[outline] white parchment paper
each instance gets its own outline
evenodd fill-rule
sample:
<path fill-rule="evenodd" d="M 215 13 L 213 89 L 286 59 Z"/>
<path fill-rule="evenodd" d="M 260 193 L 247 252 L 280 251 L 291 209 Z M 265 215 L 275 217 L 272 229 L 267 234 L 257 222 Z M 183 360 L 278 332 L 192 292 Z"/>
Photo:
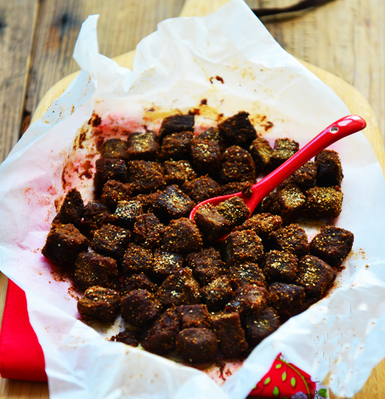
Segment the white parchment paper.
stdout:
<path fill-rule="evenodd" d="M 263 135 L 269 139 L 288 136 L 303 145 L 332 122 L 350 112 L 332 91 L 279 46 L 242 0 L 233 0 L 217 12 L 204 18 L 176 18 L 160 22 L 157 31 L 140 42 L 137 48 L 133 71 L 120 67 L 113 61 L 99 54 L 96 33 L 97 16 L 90 16 L 81 29 L 74 56 L 82 70 L 78 77 L 42 118 L 31 126 L 0 167 L 0 270 L 26 291 L 30 318 L 44 351 L 51 398 L 55 399 L 114 398 L 243 398 L 263 376 L 279 353 L 322 383 L 329 373 L 329 385 L 336 394 L 350 397 L 361 388 L 373 368 L 385 355 L 383 341 L 385 325 L 385 247 L 382 240 L 385 235 L 385 185 L 381 170 L 370 145 L 361 132 L 334 145 L 342 160 L 345 176 L 342 187 L 344 194 L 343 211 L 336 224 L 353 232 L 355 236 L 354 250 L 345 262 L 346 268 L 338 280 L 337 287 L 325 298 L 300 315 L 291 319 L 256 348 L 238 371 L 220 387 L 204 373 L 123 344 L 109 342 L 101 335 L 77 319 L 76 302 L 69 289 L 69 282 L 55 280 L 41 252 L 55 211 L 55 199 L 63 195 L 62 176 L 63 165 L 71 156 L 74 139 L 95 110 L 110 122 L 127 127 L 142 124 L 146 109 L 153 107 L 186 111 L 199 105 L 203 97 L 209 106 L 228 116 L 244 109 L 253 115 L 265 115 L 275 126 Z M 206 115 L 197 116 L 197 125 L 209 126 L 215 122 Z M 160 125 L 153 121 L 154 130 Z"/>

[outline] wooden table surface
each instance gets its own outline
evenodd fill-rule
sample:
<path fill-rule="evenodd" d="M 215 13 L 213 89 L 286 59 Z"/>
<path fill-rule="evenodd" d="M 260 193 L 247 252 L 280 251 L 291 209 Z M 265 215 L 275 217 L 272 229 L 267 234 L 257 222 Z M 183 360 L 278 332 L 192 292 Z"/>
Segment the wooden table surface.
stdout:
<path fill-rule="evenodd" d="M 134 49 L 140 40 L 156 29 L 157 23 L 164 19 L 177 16 L 181 13 L 185 0 L 116 0 L 112 2 L 100 0 L 0 0 L 0 104 L 2 127 L 0 134 L 0 162 L 3 161 L 28 125 L 39 103 L 51 86 L 79 68 L 72 58 L 73 48 L 82 23 L 90 14 L 99 14 L 98 32 L 100 52 L 109 57 L 115 57 Z M 384 142 L 385 131 L 385 0 L 334 0 L 320 7 L 301 12 L 262 18 L 263 23 L 283 48 L 298 58 L 332 73 L 356 88 L 369 103 L 379 124 L 379 134 Z M 48 398 L 47 384 L 0 379 L 0 398 Z M 385 386 L 384 379 L 385 367 L 383 363 L 373 371 L 370 379 L 355 399 L 385 399 Z M 298 0 L 246 0 L 251 8 L 268 7 L 281 7 L 293 4 Z M 6 289 L 6 277 L 0 274 L 0 317 L 1 321 Z M 211 8 L 224 1 L 207 0 Z"/>

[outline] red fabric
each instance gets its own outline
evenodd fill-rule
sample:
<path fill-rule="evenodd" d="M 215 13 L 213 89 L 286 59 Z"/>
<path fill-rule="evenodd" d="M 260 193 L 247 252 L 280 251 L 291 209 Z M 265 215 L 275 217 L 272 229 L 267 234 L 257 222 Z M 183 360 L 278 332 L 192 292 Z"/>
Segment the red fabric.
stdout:
<path fill-rule="evenodd" d="M 20 289 L 17 285 L 8 279 L 8 285 L 5 305 L 0 337 L 0 373 L 3 378 L 34 381 L 47 381 L 47 377 L 45 371 L 45 365 L 43 352 L 36 335 L 29 321 L 26 298 L 24 291 Z"/>

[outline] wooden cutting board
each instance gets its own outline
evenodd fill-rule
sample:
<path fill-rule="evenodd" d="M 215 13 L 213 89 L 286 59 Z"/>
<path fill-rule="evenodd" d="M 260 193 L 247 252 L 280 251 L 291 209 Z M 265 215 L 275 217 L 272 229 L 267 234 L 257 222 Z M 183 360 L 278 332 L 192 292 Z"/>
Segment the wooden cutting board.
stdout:
<path fill-rule="evenodd" d="M 366 99 L 354 88 L 343 80 L 328 72 L 315 66 L 299 60 L 305 66 L 327 85 L 332 88 L 335 92 L 347 106 L 351 113 L 359 115 L 365 119 L 367 123 L 367 127 L 363 132 L 371 144 L 374 150 L 385 176 L 385 154 L 378 123 L 372 109 Z M 377 399 L 381 399 L 385 398 L 385 365 L 385 359 L 374 369 L 369 379 L 360 393 L 354 396 L 354 399 L 364 399 L 368 398 Z M 230 0 L 187 0 L 180 16 L 186 17 L 191 16 L 203 16 L 215 11 Z M 61 80 L 50 89 L 42 99 L 33 116 L 32 121 L 39 119 L 44 113 L 52 102 L 61 95 L 78 73 L 74 73 Z M 119 65 L 132 69 L 133 61 L 135 52 L 131 51 L 115 58 Z M 332 393 L 331 398 L 338 399 Z"/>

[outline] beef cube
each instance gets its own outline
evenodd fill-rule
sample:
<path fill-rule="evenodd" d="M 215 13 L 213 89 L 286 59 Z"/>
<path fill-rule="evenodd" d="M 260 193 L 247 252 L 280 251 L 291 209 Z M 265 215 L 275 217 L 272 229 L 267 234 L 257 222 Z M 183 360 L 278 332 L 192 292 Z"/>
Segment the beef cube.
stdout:
<path fill-rule="evenodd" d="M 230 230 L 230 225 L 228 221 L 220 214 L 216 208 L 210 204 L 206 204 L 199 207 L 196 211 L 194 219 L 198 227 L 202 232 L 207 240 L 210 242 L 215 241 L 220 238 L 226 235 Z"/>
<path fill-rule="evenodd" d="M 234 312 L 238 313 L 242 317 L 248 315 L 252 315 L 257 316 L 265 309 L 267 305 L 268 295 L 266 288 L 250 284 L 246 284 L 238 288 L 235 292 L 235 294 L 231 301 L 226 305 L 225 310 L 227 312 Z"/>
<path fill-rule="evenodd" d="M 84 214 L 84 204 L 80 193 L 76 188 L 70 190 L 66 195 L 59 211 L 53 221 L 54 222 L 58 221 L 59 223 L 66 224 L 72 224 L 79 227 L 82 218 Z"/>
<path fill-rule="evenodd" d="M 187 268 L 178 269 L 173 275 L 168 276 L 159 288 L 157 293 L 157 297 L 162 304 L 166 307 L 185 305 L 194 304 L 199 303 L 201 296 L 200 290 L 198 282 L 194 278 L 191 269 Z"/>
<path fill-rule="evenodd" d="M 332 219 L 336 218 L 340 215 L 342 208 L 343 194 L 338 186 L 333 187 L 315 187 L 310 189 L 306 191 L 306 198 L 305 211 L 308 216 L 314 218 L 323 218 Z"/>
<path fill-rule="evenodd" d="M 301 214 L 301 212 L 305 205 L 306 201 L 306 197 L 298 187 L 293 184 L 278 187 L 270 193 L 263 199 L 262 204 L 262 211 L 266 213 L 270 213 L 281 216 L 284 222 L 292 221 Z"/>
<path fill-rule="evenodd" d="M 144 289 L 151 293 L 155 293 L 158 289 L 157 285 L 152 282 L 144 273 L 140 273 L 124 277 L 123 280 L 121 289 L 120 293 L 121 297 L 123 297 L 132 291 L 139 289 Z"/>
<path fill-rule="evenodd" d="M 215 197 L 221 195 L 221 189 L 218 183 L 214 181 L 211 177 L 205 175 L 184 183 L 182 189 L 191 199 L 197 203 L 201 202 L 209 198 Z"/>
<path fill-rule="evenodd" d="M 109 219 L 110 223 L 115 224 L 121 227 L 132 229 L 134 226 L 137 217 L 141 215 L 143 212 L 141 201 L 133 200 L 131 201 L 119 201 L 113 215 L 111 215 Z"/>
<path fill-rule="evenodd" d="M 253 230 L 262 240 L 266 240 L 271 232 L 278 229 L 282 227 L 283 222 L 281 217 L 277 215 L 274 215 L 270 213 L 260 213 L 253 216 L 247 220 L 241 225 L 236 228 L 236 230 Z"/>
<path fill-rule="evenodd" d="M 223 153 L 222 158 L 222 162 L 220 174 L 220 179 L 224 182 L 232 182 L 236 181 L 241 182 L 248 181 L 255 184 L 256 180 L 256 174 L 254 162 L 249 152 L 242 148 L 238 146 L 231 146 L 226 149 Z"/>
<path fill-rule="evenodd" d="M 84 319 L 91 320 L 96 320 L 105 323 L 111 323 L 114 321 L 118 314 L 120 306 L 120 299 L 119 295 L 115 290 L 97 286 L 88 288 L 85 292 L 84 296 L 78 301 L 77 306 L 78 312 Z"/>
<path fill-rule="evenodd" d="M 212 247 L 211 247 L 195 253 L 191 253 L 187 256 L 186 260 L 188 267 L 192 269 L 194 276 L 200 284 L 204 285 L 208 284 L 219 276 L 224 270 L 224 262 L 221 260 L 219 252 Z"/>
<path fill-rule="evenodd" d="M 185 194 L 181 191 L 177 185 L 168 186 L 163 192 L 161 192 L 154 203 L 153 208 L 156 213 L 167 220 L 172 219 L 176 219 L 182 217 L 187 217 L 195 205 L 195 203 Z"/>
<path fill-rule="evenodd" d="M 315 162 L 309 161 L 300 167 L 290 176 L 282 183 L 286 184 L 293 184 L 297 186 L 304 191 L 310 188 L 315 186 L 316 182 L 317 172 L 317 167 Z"/>
<path fill-rule="evenodd" d="M 208 311 L 207 306 L 203 304 L 196 304 L 194 305 L 184 305 L 177 307 L 177 311 L 181 319 L 181 329 L 196 328 L 211 328 L 211 322 L 210 315 Z"/>
<path fill-rule="evenodd" d="M 130 292 L 121 299 L 121 314 L 123 319 L 135 327 L 144 327 L 157 319 L 161 313 L 161 305 L 155 297 L 148 291 L 144 289 L 138 289 Z"/>
<path fill-rule="evenodd" d="M 118 260 L 122 257 L 129 241 L 132 233 L 128 230 L 111 224 L 106 224 L 99 229 L 95 231 L 93 239 L 91 242 L 91 246 L 95 251 Z"/>
<path fill-rule="evenodd" d="M 128 162 L 128 180 L 132 187 L 134 193 L 144 193 L 144 194 L 153 192 L 164 187 L 165 183 L 162 166 L 159 163 L 141 160 L 133 160 Z"/>
<path fill-rule="evenodd" d="M 201 173 L 205 173 L 209 172 L 210 175 L 215 176 L 218 174 L 220 168 L 221 162 L 221 152 L 219 143 L 217 141 L 197 139 L 193 139 L 191 146 L 191 155 L 193 164 L 196 170 Z"/>
<path fill-rule="evenodd" d="M 141 344 L 145 350 L 161 355 L 164 355 L 174 350 L 175 350 L 175 340 L 180 330 L 179 326 L 180 322 L 176 309 L 167 309 L 154 324 L 154 325 L 145 331 L 142 335 Z"/>
<path fill-rule="evenodd" d="M 214 141 L 218 142 L 218 143 L 220 147 L 221 151 L 224 150 L 227 145 L 225 140 L 221 133 L 217 127 L 212 127 L 208 129 L 195 136 L 198 139 Z"/>
<path fill-rule="evenodd" d="M 189 161 L 184 160 L 176 161 L 170 160 L 163 163 L 165 174 L 165 178 L 168 184 L 178 184 L 182 185 L 184 182 L 192 180 L 197 178 L 198 176 L 192 167 Z"/>
<path fill-rule="evenodd" d="M 139 194 L 134 197 L 132 197 L 132 200 L 136 200 L 140 202 L 141 202 L 142 206 L 144 212 L 152 212 L 154 204 L 161 192 L 162 191 L 157 191 L 152 193 L 146 194 Z"/>
<path fill-rule="evenodd" d="M 250 210 L 245 203 L 243 199 L 237 196 L 234 196 L 222 202 L 216 206 L 217 211 L 228 221 L 230 225 L 230 229 L 232 229 L 246 221 L 250 214 Z"/>
<path fill-rule="evenodd" d="M 119 279 L 118 269 L 116 260 L 112 259 L 113 258 L 103 256 L 96 253 L 88 252 L 82 252 L 77 257 L 75 264 L 74 280 L 76 285 L 83 291 L 93 286 L 100 286 L 102 287 L 116 289 Z"/>
<path fill-rule="evenodd" d="M 161 239 L 163 235 L 164 230 L 164 226 L 155 215 L 151 213 L 146 213 L 148 214 L 143 214 L 137 217 L 136 220 L 133 231 L 136 242 L 145 248 L 154 248 L 160 245 Z"/>
<path fill-rule="evenodd" d="M 265 277 L 262 271 L 257 264 L 253 263 L 245 263 L 247 264 L 233 265 L 229 268 L 228 277 L 231 283 L 234 288 L 238 288 L 244 285 L 251 284 L 263 287 L 266 286 Z"/>
<path fill-rule="evenodd" d="M 283 163 L 296 153 L 299 149 L 299 143 L 293 140 L 286 138 L 279 138 L 275 140 L 273 152 L 271 156 L 271 165 L 274 169 Z"/>
<path fill-rule="evenodd" d="M 109 180 L 104 184 L 100 198 L 100 201 L 112 211 L 114 211 L 119 201 L 126 201 L 130 199 L 132 191 L 132 188 L 130 184 L 126 184 L 115 180 Z"/>
<path fill-rule="evenodd" d="M 249 119 L 249 113 L 242 111 L 226 119 L 218 125 L 218 129 L 223 136 L 230 144 L 237 145 L 245 147 L 249 145 L 257 136 L 256 130 L 251 123 Z"/>
<path fill-rule="evenodd" d="M 135 330 L 125 329 L 125 330 L 110 338 L 110 341 L 115 342 L 120 342 L 130 346 L 137 347 L 139 344 L 140 335 L 139 331 Z"/>
<path fill-rule="evenodd" d="M 256 173 L 257 175 L 265 171 L 268 167 L 270 163 L 271 157 L 273 153 L 273 150 L 269 143 L 265 138 L 257 137 L 252 143 L 249 148 L 249 151 L 254 161 L 255 165 Z"/>
<path fill-rule="evenodd" d="M 253 194 L 251 189 L 253 185 L 251 182 L 232 182 L 221 185 L 221 191 L 222 191 L 221 195 L 227 195 L 234 194 L 240 192 L 247 197 L 249 197 Z"/>
<path fill-rule="evenodd" d="M 307 236 L 305 230 L 301 228 L 298 224 L 294 223 L 287 226 L 272 232 L 269 236 L 273 248 L 279 250 L 292 253 L 297 256 L 300 257 L 309 253 L 309 245 Z"/>
<path fill-rule="evenodd" d="M 223 243 L 222 248 L 222 257 L 226 264 L 229 266 L 233 264 L 252 263 L 258 263 L 262 258 L 264 254 L 262 241 L 253 230 L 244 230 L 242 231 L 235 231 L 229 234 L 229 235 Z"/>
<path fill-rule="evenodd" d="M 163 137 L 170 134 L 177 132 L 189 131 L 194 132 L 194 115 L 173 115 L 163 119 L 159 132 L 160 136 Z"/>
<path fill-rule="evenodd" d="M 154 250 L 154 255 L 153 266 L 151 272 L 156 279 L 163 281 L 167 277 L 173 274 L 178 270 L 182 268 L 184 260 L 182 255 L 158 249 Z"/>
<path fill-rule="evenodd" d="M 312 255 L 306 255 L 299 260 L 299 271 L 296 283 L 297 284 L 305 288 L 306 295 L 320 299 L 330 287 L 335 278 L 336 274 L 335 270 L 324 261 Z"/>
<path fill-rule="evenodd" d="M 352 249 L 354 239 L 354 235 L 350 231 L 340 228 L 332 226 L 327 226 L 318 234 L 313 238 L 310 244 L 310 253 L 320 258 L 333 267 L 339 267 Z"/>
<path fill-rule="evenodd" d="M 240 315 L 237 312 L 218 314 L 212 316 L 212 324 L 215 332 L 219 340 L 219 348 L 223 355 L 228 358 L 235 358 L 240 356 L 249 348 L 245 338 L 245 333 L 241 325 Z"/>
<path fill-rule="evenodd" d="M 177 353 L 186 361 L 193 363 L 203 363 L 215 361 L 216 354 L 218 349 L 218 341 L 217 337 L 210 329 L 204 328 L 188 328 L 180 331 L 176 338 L 176 345 Z"/>
<path fill-rule="evenodd" d="M 163 139 L 159 156 L 160 156 L 160 159 L 165 160 L 169 159 L 178 160 L 184 159 L 185 160 L 190 158 L 192 140 L 193 138 L 193 133 L 186 131 L 183 132 L 170 134 Z"/>
<path fill-rule="evenodd" d="M 202 288 L 202 293 L 206 304 L 210 311 L 216 311 L 223 310 L 225 305 L 232 299 L 233 295 L 233 291 L 229 280 L 226 275 L 221 275 L 207 285 Z"/>
<path fill-rule="evenodd" d="M 198 228 L 195 223 L 187 218 L 179 218 L 181 219 L 171 220 L 170 224 L 165 228 L 165 232 L 163 238 L 161 242 L 161 248 L 166 251 L 172 252 L 183 253 L 187 253 L 200 250 L 203 245 L 202 241 L 202 237 Z"/>
<path fill-rule="evenodd" d="M 263 310 L 259 316 L 249 315 L 244 320 L 244 327 L 247 341 L 250 347 L 253 348 L 258 345 L 261 341 L 278 329 L 280 325 L 279 318 L 273 308 L 268 307 L 264 310 Z"/>
<path fill-rule="evenodd" d="M 103 158 L 116 159 L 122 159 L 126 161 L 129 159 L 128 154 L 128 149 L 127 142 L 120 139 L 113 138 L 108 140 L 103 143 L 99 151 L 101 153 L 101 157 Z"/>
<path fill-rule="evenodd" d="M 127 152 L 130 160 L 155 160 L 157 155 L 159 146 L 157 142 L 155 132 L 151 131 L 148 131 L 143 133 L 139 132 L 132 132 L 128 138 L 128 148 Z"/>
<path fill-rule="evenodd" d="M 71 224 L 66 224 L 54 223 L 52 225 L 45 244 L 42 250 L 42 254 L 48 259 L 57 265 L 66 267 L 69 271 L 73 270 L 77 255 L 87 250 L 89 241 L 85 236 L 83 236 L 77 228 Z"/>
<path fill-rule="evenodd" d="M 322 187 L 336 186 L 340 186 L 343 178 L 343 174 L 341 162 L 338 153 L 333 150 L 324 150 L 316 155 L 315 160 L 317 167 L 317 181 L 316 185 Z"/>
<path fill-rule="evenodd" d="M 108 180 L 115 180 L 123 183 L 127 183 L 127 167 L 125 161 L 121 159 L 99 158 L 101 159 L 96 160 L 96 171 L 94 177 L 94 185 L 95 193 L 98 197 L 101 193 L 104 185 Z"/>
<path fill-rule="evenodd" d="M 305 288 L 301 286 L 293 284 L 288 284 L 277 282 L 270 285 L 269 292 L 269 300 L 270 306 L 274 308 L 282 320 L 285 320 L 299 313 L 302 306 L 303 306 L 305 299 Z"/>
<path fill-rule="evenodd" d="M 122 263 L 122 268 L 123 274 L 127 275 L 137 273 L 147 273 L 151 271 L 153 264 L 153 255 L 151 250 L 143 248 L 133 243 L 129 243 L 125 252 Z"/>
<path fill-rule="evenodd" d="M 86 234 L 93 235 L 95 230 L 101 228 L 103 224 L 107 223 L 109 216 L 110 215 L 106 206 L 96 201 L 91 201 L 85 205 L 84 210 L 83 218 L 81 226 L 81 230 Z"/>
<path fill-rule="evenodd" d="M 297 280 L 298 266 L 298 259 L 294 254 L 287 252 L 272 250 L 267 253 L 264 260 L 263 267 L 263 272 L 266 278 L 269 283 L 276 282 L 280 282 L 293 283 Z"/>

